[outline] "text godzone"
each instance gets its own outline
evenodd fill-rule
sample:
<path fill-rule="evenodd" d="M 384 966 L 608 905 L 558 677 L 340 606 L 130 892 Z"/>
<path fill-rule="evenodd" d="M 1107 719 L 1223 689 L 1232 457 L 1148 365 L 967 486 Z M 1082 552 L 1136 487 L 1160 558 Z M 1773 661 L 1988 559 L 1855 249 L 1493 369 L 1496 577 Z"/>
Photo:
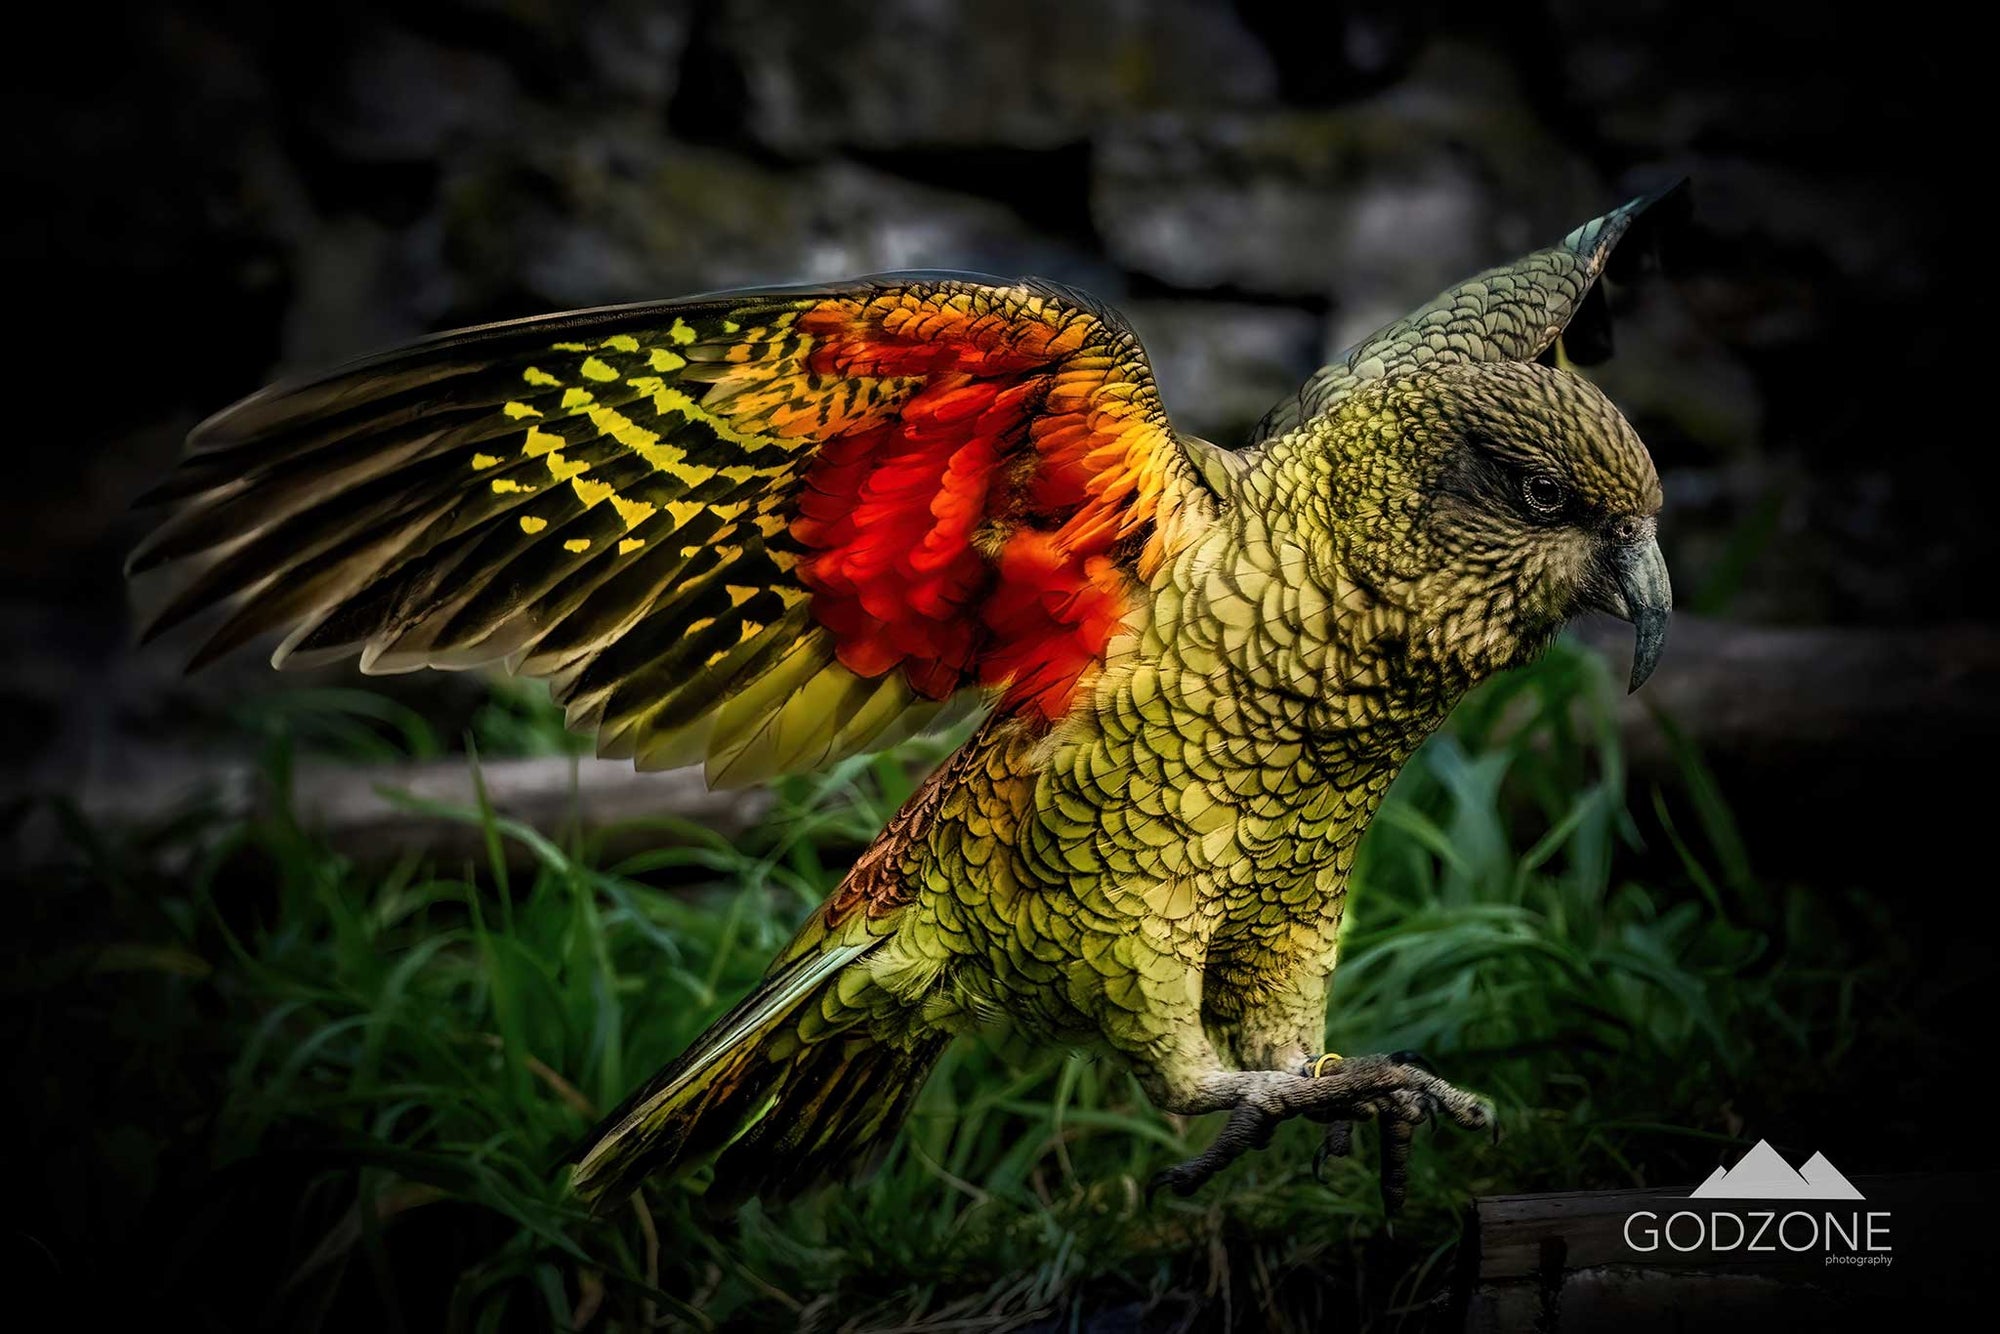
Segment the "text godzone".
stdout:
<path fill-rule="evenodd" d="M 1886 1211 L 1842 1215 L 1829 1212 L 1818 1215 L 1796 1210 L 1780 1215 L 1774 1211 L 1700 1213 L 1682 1210 L 1668 1215 L 1663 1224 L 1652 1210 L 1635 1212 L 1625 1219 L 1625 1243 L 1637 1252 L 1657 1252 L 1663 1241 L 1669 1249 L 1685 1253 L 1705 1249 L 1724 1253 L 1741 1248 L 1749 1252 L 1805 1251 L 1838 1245 L 1852 1251 L 1885 1252 L 1891 1250 Z"/>

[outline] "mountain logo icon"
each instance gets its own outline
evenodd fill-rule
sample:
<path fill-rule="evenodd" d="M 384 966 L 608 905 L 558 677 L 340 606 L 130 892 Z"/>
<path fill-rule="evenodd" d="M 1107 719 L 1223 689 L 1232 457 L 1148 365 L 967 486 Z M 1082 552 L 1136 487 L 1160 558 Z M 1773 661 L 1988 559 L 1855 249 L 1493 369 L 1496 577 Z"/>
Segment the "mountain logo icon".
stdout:
<path fill-rule="evenodd" d="M 1767 1142 L 1761 1140 L 1730 1169 L 1719 1168 L 1688 1197 L 1699 1199 L 1738 1199 L 1861 1200 L 1866 1198 L 1821 1153 L 1815 1152 L 1802 1168 L 1794 1169 Z"/>

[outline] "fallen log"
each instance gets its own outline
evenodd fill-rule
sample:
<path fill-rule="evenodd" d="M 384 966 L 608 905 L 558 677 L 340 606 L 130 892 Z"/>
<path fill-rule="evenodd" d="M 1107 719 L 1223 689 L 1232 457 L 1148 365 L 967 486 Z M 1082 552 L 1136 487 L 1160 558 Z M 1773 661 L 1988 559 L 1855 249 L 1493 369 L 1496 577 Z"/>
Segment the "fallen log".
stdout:
<path fill-rule="evenodd" d="M 1647 784 L 1672 789 L 1681 779 L 1669 727 L 1687 738 L 1710 769 L 1757 866 L 1803 880 L 1868 878 L 1893 889 L 1888 870 L 1907 883 L 1960 881 L 1963 850 L 1949 832 L 1982 827 L 1990 817 L 1989 783 L 1967 780 L 2000 748 L 2000 631 L 1986 627 L 1843 628 L 1747 626 L 1683 616 L 1676 618 L 1662 665 L 1645 687 L 1620 703 L 1622 732 L 1637 805 L 1643 809 Z M 1606 619 L 1583 626 L 1584 640 L 1601 645 L 1618 668 L 1629 656 L 1630 628 Z M 1967 911 L 1991 914 L 1985 903 Z"/>
<path fill-rule="evenodd" d="M 1720 777 L 1744 824 L 1765 837 L 1824 842 L 1844 858 L 1869 834 L 1844 816 L 1865 789 L 1876 826 L 1893 816 L 1899 791 L 1878 776 L 1928 762 L 1942 752 L 1974 753 L 2000 739 L 2000 633 L 1982 628 L 1895 630 L 1741 626 L 1683 616 L 1675 622 L 1667 656 L 1645 690 L 1622 701 L 1620 716 L 1632 771 L 1638 780 L 1670 776 L 1676 763 L 1661 716 L 1693 742 Z M 765 790 L 711 792 L 695 769 L 637 774 L 628 762 L 556 758 L 485 760 L 480 769 L 496 811 L 546 832 L 575 827 L 592 832 L 646 817 L 673 816 L 732 839 L 757 824 L 772 808 Z M 430 806 L 469 808 L 476 799 L 467 763 L 455 759 L 391 765 L 301 764 L 294 777 L 293 808 L 300 820 L 346 854 L 378 858 L 420 848 L 451 859 L 482 852 L 478 830 L 383 794 L 401 791 Z M 231 814 L 251 814 L 269 804 L 261 777 L 249 761 L 201 762 L 170 754 L 131 757 L 113 773 L 96 775 L 74 794 L 87 821 L 129 827 L 200 800 Z M 1583 634 L 1621 666 L 1629 649 L 1629 628 L 1607 621 L 1585 625 Z M 1902 796 L 1935 804 L 1939 794 L 1913 782 Z"/>
<path fill-rule="evenodd" d="M 638 774 L 629 762 L 565 757 L 486 759 L 474 770 L 462 756 L 433 761 L 366 765 L 307 763 L 296 766 L 285 801 L 296 820 L 343 854 L 375 861 L 419 850 L 444 862 L 487 856 L 482 829 L 450 813 L 477 810 L 480 784 L 495 814 L 552 836 L 571 830 L 594 835 L 623 826 L 666 818 L 733 841 L 763 821 L 775 802 L 769 789 L 709 790 L 697 768 Z M 244 760 L 196 766 L 172 756 L 153 756 L 90 784 L 78 795 L 81 812 L 90 823 L 127 828 L 154 822 L 173 812 L 201 808 L 223 819 L 268 815 L 281 799 L 257 765 Z M 612 849 L 679 841 L 675 829 L 650 823 Z M 511 840 L 502 846 L 510 860 L 524 864 L 533 854 Z"/>
<path fill-rule="evenodd" d="M 2000 735 L 2000 631 L 1982 626 L 1897 629 L 1750 626 L 1682 615 L 1674 620 L 1665 657 L 1647 685 L 1620 705 L 1628 740 L 1640 761 L 1666 756 L 1655 714 L 1666 716 L 1716 762 L 1774 768 L 1797 764 L 1802 756 L 1849 748 L 1848 762 L 1927 751 L 1941 744 L 1958 745 Z M 1621 665 L 1630 653 L 1630 628 L 1607 618 L 1595 618 L 1581 626 L 1581 636 Z"/>

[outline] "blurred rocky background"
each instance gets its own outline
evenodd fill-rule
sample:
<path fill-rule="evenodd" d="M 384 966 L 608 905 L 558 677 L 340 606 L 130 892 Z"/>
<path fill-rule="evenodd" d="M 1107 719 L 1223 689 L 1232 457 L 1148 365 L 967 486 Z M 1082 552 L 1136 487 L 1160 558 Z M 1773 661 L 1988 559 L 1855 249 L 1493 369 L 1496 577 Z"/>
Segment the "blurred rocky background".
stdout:
<path fill-rule="evenodd" d="M 1182 427 L 1228 444 L 1313 368 L 1370 328 L 1472 271 L 1545 243 L 1639 190 L 1690 176 L 1696 208 L 1658 275 L 1614 292 L 1619 354 L 1596 373 L 1654 447 L 1670 499 L 1663 530 L 1685 609 L 1765 625 L 1963 633 L 1994 612 L 1993 531 L 1973 468 L 1978 383 L 1945 380 L 1962 251 L 1948 234 L 1963 168 L 1951 125 L 1956 56 L 1934 28 L 1877 19 L 1858 27 L 1803 2 L 1721 8 L 1566 0 L 1480 7 L 1205 0 L 667 0 L 578 5 L 529 0 L 287 6 L 201 0 L 172 6 L 71 6 L 17 59 L 6 88 L 14 418 L 0 541 L 0 718 L 15 791 L 130 777 L 161 737 L 278 684 L 255 654 L 185 686 L 172 653 L 133 654 L 119 560 L 146 523 L 128 509 L 198 419 L 268 380 L 442 328 L 566 307 L 918 266 L 1040 274 L 1084 287 L 1124 309 L 1150 348 L 1166 401 Z M 480 698 L 476 684 L 426 676 L 386 682 L 452 727 Z M 1794 651 L 1765 689 L 1812 665 Z M 1876 690 L 1864 658 L 1848 689 Z"/>
<path fill-rule="evenodd" d="M 1619 849 L 1619 876 L 1679 886 L 1669 811 L 1733 812 L 1759 877 L 1838 922 L 1838 950 L 1740 907 L 1767 901 L 1725 885 L 1744 937 L 1770 941 L 1732 966 L 1747 995 L 1801 997 L 1796 1041 L 1730 1034 L 1754 1071 L 1631 1127 L 1704 1126 L 1829 1150 L 1848 1171 L 1990 1167 L 1990 1136 L 1936 1133 L 1988 1052 L 2000 904 L 1983 864 L 1988 760 L 2000 747 L 2000 640 L 1981 313 L 1987 262 L 1961 233 L 1985 171 L 1983 45 L 1950 11 L 1815 4 L 1577 0 L 1451 5 L 1414 0 L 343 0 L 102 1 L 29 8 L 9 29 L 4 116 L 7 437 L 0 459 L 0 885 L 20 908 L 4 932 L 10 1083 L 40 1131 L 0 1131 L 24 1155 L 6 1233 L 71 1310 L 208 1287 L 253 1302 L 326 1194 L 311 1154 L 241 1177 L 212 1089 L 259 1075 L 251 1052 L 293 1040 L 292 938 L 198 986 L 199 955 L 140 955 L 161 921 L 210 891 L 183 802 L 253 809 L 283 771 L 302 814 L 337 850 L 385 860 L 418 848 L 448 868 L 480 853 L 481 830 L 413 820 L 378 784 L 445 807 L 472 799 L 458 736 L 479 736 L 488 796 L 538 831 L 671 812 L 728 836 L 766 811 L 766 794 L 703 794 L 696 779 L 565 760 L 547 716 L 464 674 L 362 679 L 349 666 L 281 677 L 252 651 L 184 679 L 180 644 L 136 652 L 120 562 L 150 521 L 130 503 L 167 469 L 194 423 L 268 381 L 439 329 L 569 307 L 924 266 L 1042 275 L 1083 287 L 1128 313 L 1180 426 L 1229 445 L 1324 359 L 1452 281 L 1541 245 L 1638 192 L 1690 177 L 1694 210 L 1653 271 L 1611 292 L 1617 355 L 1591 371 L 1636 422 L 1666 475 L 1664 536 L 1682 610 L 1660 674 L 1624 707 L 1643 855 Z M 426 1282 L 449 1284 L 494 1220 L 439 1206 L 416 1248 Z M 257 844 L 227 860 L 230 913 L 260 924 L 279 875 Z M 1585 1122 L 1681 1084 L 1620 1057 L 1621 1085 L 1575 1089 Z M 1651 707 L 1695 737 L 1719 788 L 1648 790 L 1674 778 Z M 1618 1304 L 1560 1285 L 1561 1255 L 1536 1286 L 1579 1329 Z M 1367 1238 L 1370 1265 L 1444 1274 L 1426 1232 L 1400 1252 Z M 271 1098 L 331 1106 L 333 1083 L 291 1079 L 312 1049 L 302 1040 Z M 1619 1309 L 1628 1329 L 1681 1315 L 1637 1288 Z M 258 755 L 259 731 L 301 739 L 296 773 Z M 1219 1229 L 1201 1246 L 1220 1271 L 1252 1269 Z M 1731 987 L 1698 957 L 1681 976 L 1699 999 Z M 1896 1221 L 1911 1266 L 1953 1253 Z M 373 1283 L 388 1272 L 375 1229 L 356 1223 Z M 232 1024 L 282 995 L 238 1056 Z M 1289 1220 L 1315 1257 L 1328 1212 Z M 1368 1280 L 1369 1302 L 1402 1303 L 1402 1279 Z M 1630 634 L 1609 634 L 1605 651 L 1622 674 Z"/>

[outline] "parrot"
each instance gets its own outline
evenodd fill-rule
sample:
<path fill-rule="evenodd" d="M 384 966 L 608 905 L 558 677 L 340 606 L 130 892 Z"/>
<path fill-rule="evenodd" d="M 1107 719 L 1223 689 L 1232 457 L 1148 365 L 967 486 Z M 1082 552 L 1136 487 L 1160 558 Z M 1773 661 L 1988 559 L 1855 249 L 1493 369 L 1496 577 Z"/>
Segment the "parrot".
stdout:
<path fill-rule="evenodd" d="M 252 395 L 194 428 L 181 461 L 142 500 L 168 511 L 127 562 L 131 578 L 168 580 L 141 638 L 202 621 L 190 669 L 277 631 L 276 666 L 358 659 L 362 672 L 491 668 L 547 681 L 570 726 L 644 770 L 699 764 L 715 786 L 812 771 L 957 719 L 975 730 L 923 780 L 743 1000 L 608 1115 L 561 1165 L 578 1200 L 606 1208 L 648 1181 L 706 1170 L 713 1202 L 786 1197 L 879 1160 L 948 1043 L 994 1023 L 1123 1062 L 1162 1112 L 1226 1116 L 1209 1146 L 1151 1181 L 1188 1195 L 1299 1116 L 1324 1126 L 1323 1152 L 1346 1153 L 1356 1123 L 1375 1122 L 1386 1209 L 1403 1202 L 1414 1131 L 1428 1120 L 1497 1133 L 1496 1109 L 1413 1053 L 1341 1056 L 1324 1050 L 1327 1012 L 1355 849 L 1397 772 L 1473 685 L 1542 654 L 1569 619 L 1595 609 L 1632 624 L 1634 691 L 1661 658 L 1673 597 L 1656 531 L 1662 488 L 1647 446 L 1577 366 L 1608 342 L 1602 280 L 1618 243 L 1680 186 L 1612 210 L 1550 246 L 1466 280 L 1351 347 L 1228 449 L 1173 428 L 1134 330 L 1090 296 L 1048 281 L 929 270 L 573 311 L 455 331 Z"/>

